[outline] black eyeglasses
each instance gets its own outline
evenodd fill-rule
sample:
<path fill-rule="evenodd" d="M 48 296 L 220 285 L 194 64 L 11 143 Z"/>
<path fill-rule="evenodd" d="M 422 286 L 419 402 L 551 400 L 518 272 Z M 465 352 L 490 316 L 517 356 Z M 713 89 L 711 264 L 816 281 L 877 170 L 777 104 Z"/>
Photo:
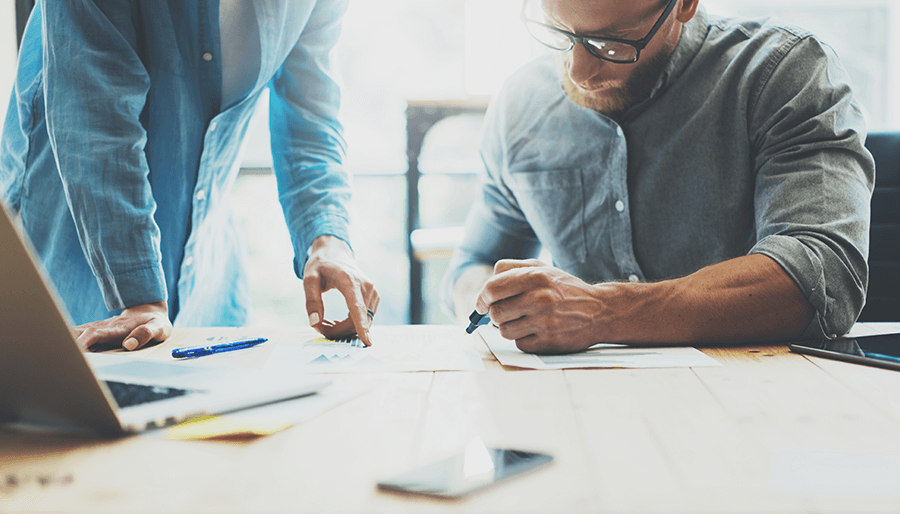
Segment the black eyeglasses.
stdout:
<path fill-rule="evenodd" d="M 581 44 L 594 56 L 602 60 L 616 63 L 627 64 L 636 62 L 640 54 L 660 28 L 677 3 L 677 0 L 670 0 L 664 11 L 646 36 L 638 40 L 634 40 L 588 36 L 569 32 L 527 17 L 526 10 L 532 0 L 524 0 L 522 9 L 521 18 L 529 32 L 537 41 L 552 49 L 565 52 L 573 49 L 575 44 Z"/>

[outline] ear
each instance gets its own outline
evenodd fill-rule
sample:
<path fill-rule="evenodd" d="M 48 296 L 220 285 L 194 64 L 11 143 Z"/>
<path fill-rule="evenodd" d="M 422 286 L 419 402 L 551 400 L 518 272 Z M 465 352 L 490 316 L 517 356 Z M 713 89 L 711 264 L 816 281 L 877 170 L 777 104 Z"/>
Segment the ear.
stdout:
<path fill-rule="evenodd" d="M 675 12 L 675 18 L 682 24 L 686 23 L 694 17 L 698 8 L 700 0 L 683 0 L 683 1 L 680 7 L 676 7 Z"/>

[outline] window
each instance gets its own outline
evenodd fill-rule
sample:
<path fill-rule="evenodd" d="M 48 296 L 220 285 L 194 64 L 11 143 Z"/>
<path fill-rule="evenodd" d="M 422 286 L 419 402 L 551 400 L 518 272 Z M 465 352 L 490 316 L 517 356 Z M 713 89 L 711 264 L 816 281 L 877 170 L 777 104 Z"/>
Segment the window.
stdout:
<path fill-rule="evenodd" d="M 356 179 L 351 234 L 360 265 L 378 287 L 382 298 L 377 321 L 382 324 L 406 324 L 409 314 L 409 263 L 406 251 L 406 119 L 404 113 L 407 100 L 463 99 L 494 94 L 506 76 L 543 50 L 531 39 L 517 21 L 521 0 L 384 0 L 349 2 L 342 39 L 337 51 L 344 88 L 342 115 L 349 148 L 346 164 Z M 867 114 L 870 130 L 897 130 L 900 126 L 900 98 L 892 92 L 900 90 L 900 42 L 891 27 L 900 27 L 900 0 L 701 0 L 709 13 L 751 17 L 773 16 L 809 29 L 833 46 L 847 67 Z M 246 143 L 244 169 L 234 188 L 234 204 L 245 226 L 251 263 L 254 325 L 301 325 L 307 323 L 301 282 L 293 277 L 291 247 L 276 197 L 264 108 Z M 465 118 L 441 124 L 425 144 L 419 190 L 422 199 L 421 220 L 423 227 L 459 226 L 471 199 L 477 165 L 477 119 Z M 15 63 L 14 0 L 0 0 L 0 124 L 5 116 Z M 423 282 L 426 323 L 452 322 L 436 307 L 437 283 L 447 263 L 438 259 L 426 263 Z M 341 298 L 332 294 L 326 301 L 328 317 L 339 317 L 346 311 Z"/>

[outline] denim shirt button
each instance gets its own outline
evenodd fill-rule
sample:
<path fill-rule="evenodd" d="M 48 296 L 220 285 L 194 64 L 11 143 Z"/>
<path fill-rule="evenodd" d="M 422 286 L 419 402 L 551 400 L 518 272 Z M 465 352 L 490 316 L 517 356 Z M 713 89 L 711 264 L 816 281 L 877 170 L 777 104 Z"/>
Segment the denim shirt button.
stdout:
<path fill-rule="evenodd" d="M 633 283 L 635 283 L 639 281 L 640 280 L 638 276 L 635 274 L 631 274 L 628 278 L 629 281 Z"/>
<path fill-rule="evenodd" d="M 195 197 L 197 201 L 201 201 L 205 200 L 206 196 L 206 194 L 205 190 L 201 189 L 195 194 Z"/>
<path fill-rule="evenodd" d="M 619 200 L 615 203 L 615 207 L 618 212 L 624 212 L 625 208 L 625 205 L 623 201 Z"/>
<path fill-rule="evenodd" d="M 212 53 L 208 52 L 204 52 L 202 55 L 203 60 L 208 62 L 212 60 L 214 58 L 213 57 Z"/>
<path fill-rule="evenodd" d="M 183 261 L 183 265 L 187 267 L 189 267 L 191 266 L 193 262 L 193 258 L 191 256 L 187 256 Z"/>

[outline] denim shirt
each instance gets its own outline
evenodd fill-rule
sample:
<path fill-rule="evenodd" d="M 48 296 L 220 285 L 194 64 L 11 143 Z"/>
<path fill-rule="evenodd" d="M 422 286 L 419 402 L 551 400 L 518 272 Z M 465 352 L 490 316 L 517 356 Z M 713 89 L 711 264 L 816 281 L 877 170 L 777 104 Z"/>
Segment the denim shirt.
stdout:
<path fill-rule="evenodd" d="M 121 1 L 75 0 L 38 3 L 25 30 L 16 79 L 0 149 L 0 195 L 19 216 L 75 324 L 106 318 L 126 306 L 166 300 L 176 326 L 240 325 L 245 321 L 249 305 L 242 238 L 230 205 L 230 190 L 238 173 L 241 143 L 261 94 L 269 90 L 271 143 L 279 195 L 295 252 L 294 270 L 300 277 L 311 241 L 326 233 L 348 241 L 348 207 L 351 180 L 341 164 L 346 146 L 337 120 L 340 94 L 328 57 L 338 38 L 347 0 L 252 0 L 259 27 L 261 61 L 255 84 L 231 105 L 222 106 L 218 0 Z"/>
<path fill-rule="evenodd" d="M 870 197 L 874 182 L 874 162 L 864 146 L 865 124 L 847 76 L 832 49 L 805 31 L 771 22 L 708 18 L 702 9 L 684 26 L 679 43 L 649 98 L 629 109 L 618 122 L 572 103 L 563 93 L 553 55 L 537 59 L 512 76 L 488 109 L 481 142 L 486 173 L 467 221 L 465 239 L 454 256 L 443 286 L 443 304 L 450 307 L 453 284 L 468 265 L 493 264 L 500 258 L 535 258 L 542 245 L 548 249 L 556 266 L 588 282 L 613 281 L 654 281 L 685 276 L 709 265 L 756 252 L 773 258 L 789 274 L 815 309 L 815 317 L 803 336 L 832 338 L 849 330 L 862 308 L 866 292 Z"/>

